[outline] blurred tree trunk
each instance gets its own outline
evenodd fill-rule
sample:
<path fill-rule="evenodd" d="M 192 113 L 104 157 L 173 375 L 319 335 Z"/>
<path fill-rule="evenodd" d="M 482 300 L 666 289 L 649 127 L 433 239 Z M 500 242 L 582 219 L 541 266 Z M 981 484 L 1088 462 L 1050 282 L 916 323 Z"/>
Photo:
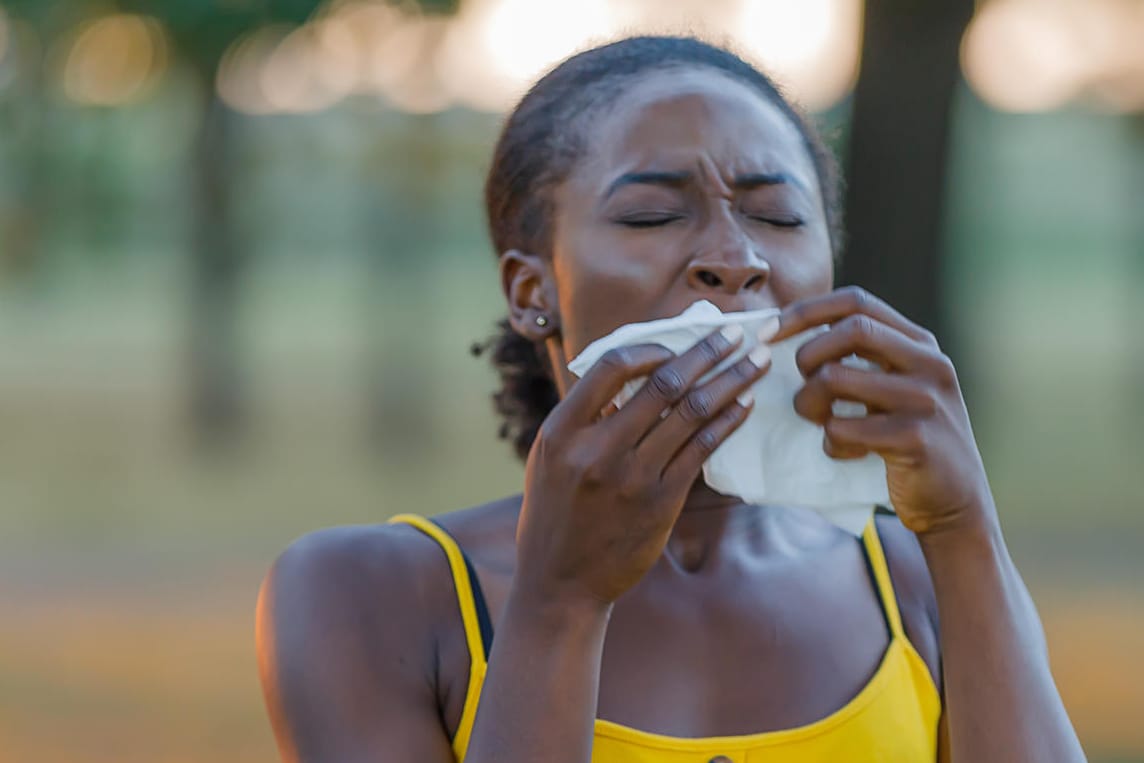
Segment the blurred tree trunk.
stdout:
<path fill-rule="evenodd" d="M 46 226 L 52 225 L 53 202 L 53 174 L 58 171 L 49 143 L 53 124 L 52 106 L 48 92 L 46 64 L 43 56 L 16 49 L 8 55 L 26 55 L 28 64 L 27 83 L 16 96 L 3 104 L 3 122 L 0 126 L 6 135 L 18 141 L 19 150 L 14 152 L 15 182 L 11 207 L 0 210 L 0 266 L 6 274 L 24 276 L 34 271 L 47 253 Z M 13 40 L 10 44 L 16 45 L 21 41 Z"/>
<path fill-rule="evenodd" d="M 943 271 L 942 228 L 952 101 L 960 77 L 959 48 L 962 33 L 974 10 L 973 0 L 935 0 L 926 4 L 902 0 L 866 0 L 861 70 L 854 96 L 847 171 L 846 213 L 849 242 L 838 273 L 839 284 L 859 284 L 888 301 L 911 319 L 931 329 L 949 352 L 950 335 L 940 280 Z"/>
<path fill-rule="evenodd" d="M 233 134 L 237 116 L 217 98 L 211 77 L 203 76 L 200 81 L 203 93 L 202 118 L 192 154 L 192 244 L 190 278 L 190 332 L 189 363 L 191 424 L 197 442 L 203 446 L 219 445 L 233 440 L 243 420 L 243 398 L 238 341 L 239 285 L 246 258 L 236 238 L 233 216 Z"/>
<path fill-rule="evenodd" d="M 1127 265 L 1124 287 L 1127 291 L 1124 316 L 1129 340 L 1133 346 L 1127 348 L 1129 359 L 1126 379 L 1128 387 L 1124 400 L 1135 408 L 1136 416 L 1126 418 L 1139 443 L 1144 446 L 1144 383 L 1144 300 L 1144 223 L 1144 214 L 1140 214 L 1140 200 L 1144 198 L 1144 161 L 1136 161 L 1131 164 L 1134 169 L 1125 199 L 1130 217 L 1135 227 L 1133 236 L 1135 253 Z M 1132 116 L 1135 137 L 1137 144 L 1135 154 L 1139 157 L 1144 157 L 1144 112 L 1139 112 Z"/>
<path fill-rule="evenodd" d="M 441 255 L 442 198 L 449 144 L 440 127 L 442 114 L 393 114 L 401 124 L 400 131 L 380 147 L 379 170 L 368 182 L 376 187 L 378 214 L 371 215 L 372 240 L 377 244 L 372 262 L 376 295 L 369 314 L 372 338 L 368 363 L 369 433 L 371 441 L 389 456 L 408 460 L 423 457 L 432 446 L 430 406 L 436 389 L 431 360 L 423 349 L 432 346 L 436 322 L 432 274 Z M 379 178 L 388 178 L 380 187 Z"/>

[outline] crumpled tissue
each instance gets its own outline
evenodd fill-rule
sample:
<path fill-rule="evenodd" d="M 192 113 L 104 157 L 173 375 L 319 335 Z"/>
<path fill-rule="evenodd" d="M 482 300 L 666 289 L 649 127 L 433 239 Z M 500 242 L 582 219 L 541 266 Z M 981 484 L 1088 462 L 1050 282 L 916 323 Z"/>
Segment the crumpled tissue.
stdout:
<path fill-rule="evenodd" d="M 823 451 L 824 429 L 796 414 L 792 398 L 805 383 L 794 358 L 799 347 L 824 327 L 817 328 L 771 345 L 772 367 L 752 388 L 756 402 L 746 421 L 705 462 L 702 473 L 707 484 L 718 493 L 737 496 L 749 503 L 809 507 L 849 533 L 860 535 L 876 505 L 890 506 L 884 460 L 875 454 L 853 460 L 834 460 Z M 780 314 L 778 309 L 723 313 L 709 301 L 701 300 L 673 318 L 625 325 L 589 345 L 567 365 L 571 372 L 581 377 L 603 354 L 612 348 L 647 343 L 660 344 L 679 355 L 715 329 L 736 322 L 744 328 L 744 338 L 737 350 L 703 378 L 701 384 L 746 355 L 758 343 L 757 332 L 770 319 Z M 865 416 L 864 405 L 836 400 L 833 410 L 837 416 Z M 629 381 L 614 400 L 620 408 L 645 382 L 644 378 Z M 870 369 L 872 364 L 853 356 L 842 362 Z"/>

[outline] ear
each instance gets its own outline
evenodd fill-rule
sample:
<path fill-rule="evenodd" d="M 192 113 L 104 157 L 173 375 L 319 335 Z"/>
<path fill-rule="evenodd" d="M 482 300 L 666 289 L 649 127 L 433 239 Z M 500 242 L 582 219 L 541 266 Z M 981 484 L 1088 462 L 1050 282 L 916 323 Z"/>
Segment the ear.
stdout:
<path fill-rule="evenodd" d="M 499 263 L 502 289 L 508 303 L 510 324 L 517 333 L 534 341 L 540 341 L 550 336 L 558 329 L 559 323 L 555 290 L 547 262 L 538 255 L 524 253 L 517 250 L 508 250 L 501 255 Z M 539 325 L 537 319 L 542 316 L 544 325 Z"/>

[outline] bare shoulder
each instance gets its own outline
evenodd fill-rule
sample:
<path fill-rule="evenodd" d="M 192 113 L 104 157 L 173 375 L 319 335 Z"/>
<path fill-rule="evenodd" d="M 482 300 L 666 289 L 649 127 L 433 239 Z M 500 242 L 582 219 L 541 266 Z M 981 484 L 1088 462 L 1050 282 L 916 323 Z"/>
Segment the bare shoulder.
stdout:
<path fill-rule="evenodd" d="M 336 640 L 342 650 L 354 639 L 374 653 L 392 645 L 405 657 L 424 656 L 423 670 L 435 671 L 435 636 L 457 624 L 455 594 L 447 560 L 437 542 L 412 525 L 397 523 L 391 524 L 333 527 L 314 531 L 293 542 L 275 562 L 264 583 L 260 599 L 259 626 L 285 644 L 293 633 L 307 633 L 307 655 L 327 640 Z M 435 516 L 433 520 L 459 541 L 468 554 L 485 562 L 507 558 L 506 551 L 511 552 L 520 497 L 510 498 Z"/>
<path fill-rule="evenodd" d="M 334 527 L 313 532 L 295 541 L 279 556 L 266 578 L 259 597 L 257 631 L 259 666 L 268 709 L 285 759 L 353 759 L 389 743 L 427 760 L 447 759 L 448 741 L 438 716 L 436 640 L 452 607 L 449 573 L 434 542 L 414 528 L 400 525 Z"/>
<path fill-rule="evenodd" d="M 398 608 L 405 612 L 404 605 L 419 602 L 416 612 L 429 615 L 426 605 L 447 578 L 433 541 L 414 528 L 402 525 L 368 525 L 325 528 L 308 534 L 295 541 L 278 557 L 266 579 L 262 593 L 263 605 L 273 604 L 284 616 L 296 609 L 305 610 L 307 615 L 338 618 L 351 615 L 357 623 L 357 631 L 369 635 L 389 619 L 386 611 Z M 291 627 L 297 624 L 279 619 L 279 625 Z M 393 634 L 392 623 L 387 623 L 386 634 Z"/>
<path fill-rule="evenodd" d="M 937 603 L 929 570 L 916 535 L 902 524 L 896 515 L 879 512 L 875 520 L 878 533 L 885 555 L 896 597 L 908 638 L 930 668 L 936 683 L 940 689 L 940 657 Z"/>

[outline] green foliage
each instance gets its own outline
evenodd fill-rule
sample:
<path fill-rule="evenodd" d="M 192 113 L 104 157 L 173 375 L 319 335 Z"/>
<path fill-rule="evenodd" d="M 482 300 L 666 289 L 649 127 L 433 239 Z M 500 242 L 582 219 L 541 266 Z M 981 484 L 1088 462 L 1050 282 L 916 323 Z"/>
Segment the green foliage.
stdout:
<path fill-rule="evenodd" d="M 421 0 L 418 4 L 424 12 L 429 13 L 450 14 L 454 13 L 458 10 L 459 0 Z"/>
<path fill-rule="evenodd" d="M 213 77 L 219 61 L 229 46 L 242 36 L 260 27 L 273 24 L 298 25 L 309 19 L 321 4 L 321 0 L 109 0 L 6 0 L 5 7 L 12 13 L 31 22 L 47 37 L 54 36 L 81 19 L 116 11 L 150 15 L 162 21 L 171 35 L 179 54 L 206 80 Z M 417 5 L 426 13 L 452 13 L 457 10 L 458 0 L 421 0 Z"/>
<path fill-rule="evenodd" d="M 179 51 L 203 77 L 212 77 L 220 59 L 228 47 L 243 35 L 262 26 L 273 24 L 297 25 L 306 21 L 320 4 L 319 0 L 119 0 L 118 7 L 124 11 L 154 16 L 165 24 Z"/>

